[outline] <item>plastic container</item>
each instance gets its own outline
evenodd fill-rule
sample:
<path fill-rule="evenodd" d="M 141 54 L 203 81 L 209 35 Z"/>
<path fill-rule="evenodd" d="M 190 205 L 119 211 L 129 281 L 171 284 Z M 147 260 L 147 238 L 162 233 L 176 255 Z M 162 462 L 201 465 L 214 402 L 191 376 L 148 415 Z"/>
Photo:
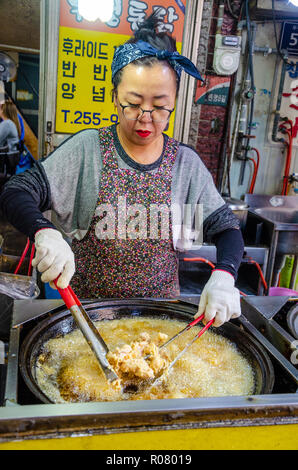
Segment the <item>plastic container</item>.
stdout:
<path fill-rule="evenodd" d="M 269 290 L 269 296 L 298 296 L 298 291 L 292 290 L 287 288 L 279 287 L 271 287 Z"/>

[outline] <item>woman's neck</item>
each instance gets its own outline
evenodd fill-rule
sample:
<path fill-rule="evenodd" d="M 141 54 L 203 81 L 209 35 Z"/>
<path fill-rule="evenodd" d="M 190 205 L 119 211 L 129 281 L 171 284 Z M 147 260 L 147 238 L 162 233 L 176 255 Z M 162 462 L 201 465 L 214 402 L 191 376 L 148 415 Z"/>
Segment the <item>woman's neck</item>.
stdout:
<path fill-rule="evenodd" d="M 155 140 L 150 144 L 142 146 L 133 143 L 126 139 L 125 135 L 122 135 L 120 126 L 117 124 L 116 128 L 119 141 L 121 145 L 130 158 L 141 164 L 150 164 L 155 162 L 159 158 L 162 153 L 164 142 L 163 134 L 161 135 Z"/>

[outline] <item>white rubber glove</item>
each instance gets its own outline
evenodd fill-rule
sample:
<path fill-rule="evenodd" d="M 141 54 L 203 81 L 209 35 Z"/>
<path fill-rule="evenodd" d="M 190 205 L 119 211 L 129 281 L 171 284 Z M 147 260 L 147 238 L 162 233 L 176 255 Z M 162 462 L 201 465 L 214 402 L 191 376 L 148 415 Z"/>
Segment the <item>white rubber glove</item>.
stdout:
<path fill-rule="evenodd" d="M 235 281 L 233 276 L 227 272 L 219 270 L 214 270 L 210 278 L 206 284 L 201 295 L 198 311 L 194 318 L 196 318 L 204 313 L 204 325 L 206 323 L 215 317 L 215 321 L 212 326 L 218 327 L 232 318 L 236 318 L 241 315 L 240 298 L 239 290 L 235 286 Z"/>
<path fill-rule="evenodd" d="M 63 238 L 59 231 L 50 228 L 46 228 L 38 231 L 35 235 L 35 245 L 36 251 L 34 259 L 32 261 L 32 266 L 37 267 L 38 271 L 42 273 L 41 279 L 44 283 L 49 282 L 52 288 L 56 288 L 52 281 L 54 280 L 61 274 L 57 283 L 60 288 L 66 288 L 75 272 L 75 268 L 74 255 L 69 245 Z"/>

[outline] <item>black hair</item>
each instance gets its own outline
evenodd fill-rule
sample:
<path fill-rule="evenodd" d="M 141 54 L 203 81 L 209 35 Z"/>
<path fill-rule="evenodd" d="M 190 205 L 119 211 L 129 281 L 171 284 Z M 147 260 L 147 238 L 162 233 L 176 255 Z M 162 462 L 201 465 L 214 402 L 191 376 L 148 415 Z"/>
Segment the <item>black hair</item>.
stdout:
<path fill-rule="evenodd" d="M 166 32 L 158 32 L 158 28 L 161 22 L 158 16 L 159 9 L 157 9 L 147 18 L 141 23 L 138 23 L 138 30 L 134 32 L 134 36 L 127 41 L 127 43 L 134 43 L 141 40 L 148 42 L 149 44 L 157 49 L 164 50 L 166 49 L 170 52 L 176 52 L 176 40 L 170 35 Z"/>
<path fill-rule="evenodd" d="M 158 28 L 161 22 L 158 16 L 159 9 L 157 9 L 141 23 L 138 23 L 138 30 L 134 32 L 134 35 L 125 43 L 135 43 L 140 40 L 147 42 L 153 47 L 160 50 L 168 50 L 169 52 L 173 52 L 177 51 L 175 38 L 174 38 L 166 32 L 158 32 Z M 131 62 L 136 65 L 140 65 L 151 66 L 161 61 L 153 56 L 148 56 L 141 58 Z M 121 80 L 123 69 L 120 69 L 115 75 L 112 80 L 113 86 L 113 96 Z M 177 92 L 178 94 L 180 80 L 178 75 L 176 74 Z"/>

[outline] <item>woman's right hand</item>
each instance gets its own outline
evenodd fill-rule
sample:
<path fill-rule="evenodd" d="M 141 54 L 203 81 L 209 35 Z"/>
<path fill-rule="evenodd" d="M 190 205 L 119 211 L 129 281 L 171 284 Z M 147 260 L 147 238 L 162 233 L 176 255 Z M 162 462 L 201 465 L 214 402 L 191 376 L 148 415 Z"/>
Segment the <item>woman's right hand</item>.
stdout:
<path fill-rule="evenodd" d="M 63 238 L 59 231 L 50 228 L 46 228 L 38 231 L 35 235 L 35 247 L 36 251 L 34 259 L 32 261 L 32 266 L 37 268 L 42 274 L 41 279 L 45 283 L 49 282 L 52 288 L 56 288 L 53 282 L 60 274 L 60 276 L 57 282 L 58 287 L 65 288 L 69 285 L 71 279 L 75 272 L 75 266 L 74 255 L 68 243 Z"/>

